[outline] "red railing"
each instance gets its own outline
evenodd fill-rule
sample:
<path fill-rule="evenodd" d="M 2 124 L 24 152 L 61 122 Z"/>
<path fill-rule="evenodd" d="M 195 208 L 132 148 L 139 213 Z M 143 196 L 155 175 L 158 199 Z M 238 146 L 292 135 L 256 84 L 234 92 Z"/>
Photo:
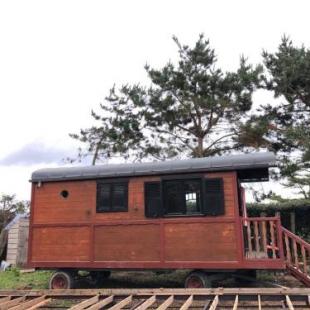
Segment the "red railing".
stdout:
<path fill-rule="evenodd" d="M 288 270 L 299 280 L 310 287 L 310 244 L 285 228 L 281 226 L 280 217 L 251 217 L 251 218 L 242 218 L 244 241 L 244 254 L 246 260 L 271 260 L 280 259 L 285 261 Z"/>
<path fill-rule="evenodd" d="M 281 226 L 279 217 L 253 217 L 249 218 L 242 218 L 244 238 L 245 252 L 245 258 L 249 260 L 262 259 L 278 259 L 283 257 L 282 239 L 281 232 Z"/>
<path fill-rule="evenodd" d="M 287 265 L 291 271 L 295 273 L 296 276 L 300 275 L 302 281 L 310 283 L 310 244 L 305 241 L 299 237 L 283 227 L 282 226 L 282 230 L 284 245 L 284 252 Z"/>

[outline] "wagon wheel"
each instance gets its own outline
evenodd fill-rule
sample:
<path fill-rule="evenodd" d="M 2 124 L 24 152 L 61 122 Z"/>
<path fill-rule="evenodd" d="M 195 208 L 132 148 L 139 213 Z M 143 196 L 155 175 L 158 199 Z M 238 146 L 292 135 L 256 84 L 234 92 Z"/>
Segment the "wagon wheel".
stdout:
<path fill-rule="evenodd" d="M 205 272 L 201 271 L 192 271 L 187 277 L 185 281 L 185 288 L 206 288 L 211 287 L 211 282 L 209 278 L 208 280 L 208 277 Z"/>
<path fill-rule="evenodd" d="M 51 277 L 49 283 L 49 288 L 52 289 L 72 289 L 74 285 L 74 281 L 71 273 L 66 271 L 56 271 Z"/>

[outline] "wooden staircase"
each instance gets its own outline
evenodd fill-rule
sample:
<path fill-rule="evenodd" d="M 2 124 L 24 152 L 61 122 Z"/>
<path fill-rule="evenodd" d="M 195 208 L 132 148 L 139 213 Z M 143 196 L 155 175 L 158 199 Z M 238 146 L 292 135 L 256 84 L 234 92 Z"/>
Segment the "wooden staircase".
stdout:
<path fill-rule="evenodd" d="M 282 237 L 284 245 L 284 255 L 288 271 L 297 279 L 310 288 L 310 244 L 305 241 L 296 235 L 285 228 L 281 226 L 282 233 Z"/>
<path fill-rule="evenodd" d="M 245 259 L 249 261 L 265 261 L 266 266 L 273 261 L 277 261 L 284 262 L 287 269 L 293 276 L 307 286 L 310 287 L 310 244 L 305 241 L 301 238 L 285 228 L 281 225 L 281 221 L 279 217 L 251 217 L 242 219 L 244 236 L 245 255 Z"/>

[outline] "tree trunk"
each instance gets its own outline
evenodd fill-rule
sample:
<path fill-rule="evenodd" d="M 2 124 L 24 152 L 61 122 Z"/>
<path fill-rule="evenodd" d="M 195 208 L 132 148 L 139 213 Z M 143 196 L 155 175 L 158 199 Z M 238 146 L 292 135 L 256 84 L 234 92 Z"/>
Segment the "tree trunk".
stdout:
<path fill-rule="evenodd" d="M 204 157 L 203 146 L 203 138 L 200 138 L 199 136 L 198 140 L 198 144 L 197 157 Z"/>

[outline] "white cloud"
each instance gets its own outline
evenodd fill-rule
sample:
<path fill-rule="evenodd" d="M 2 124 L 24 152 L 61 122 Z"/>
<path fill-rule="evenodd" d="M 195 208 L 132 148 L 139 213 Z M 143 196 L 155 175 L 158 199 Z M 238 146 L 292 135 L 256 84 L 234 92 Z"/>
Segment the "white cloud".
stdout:
<path fill-rule="evenodd" d="M 3 158 L 0 158 L 0 166 L 25 166 L 41 164 L 63 164 L 64 160 L 68 157 L 73 157 L 76 150 L 61 149 L 51 146 L 47 146 L 42 143 L 38 142 L 34 142 L 23 146 L 23 147 L 18 150 L 11 153 L 7 155 Z"/>

